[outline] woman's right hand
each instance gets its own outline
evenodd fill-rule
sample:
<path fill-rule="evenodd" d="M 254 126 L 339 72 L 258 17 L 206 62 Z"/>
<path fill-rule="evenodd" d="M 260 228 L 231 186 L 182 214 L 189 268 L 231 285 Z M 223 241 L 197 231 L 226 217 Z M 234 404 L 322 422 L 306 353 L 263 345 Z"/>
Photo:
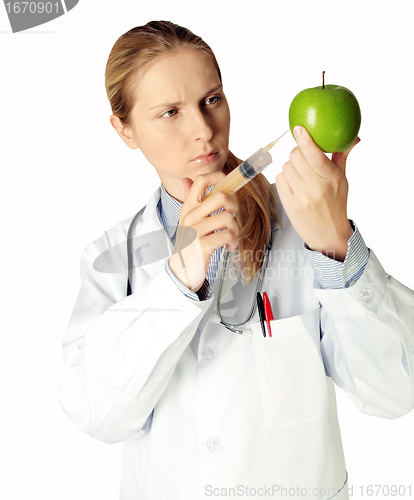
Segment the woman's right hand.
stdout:
<path fill-rule="evenodd" d="M 218 191 L 202 202 L 201 201 L 208 187 L 216 184 L 226 176 L 222 171 L 197 176 L 194 182 L 188 178 L 183 179 L 184 195 L 184 202 L 181 209 L 174 250 L 169 262 L 170 268 L 179 281 L 192 291 L 196 291 L 200 289 L 206 278 L 211 256 L 215 250 L 225 245 L 229 251 L 233 251 L 238 245 L 239 226 L 233 215 L 237 210 L 237 201 L 233 195 Z M 212 216 L 209 215 L 223 207 L 223 211 Z"/>

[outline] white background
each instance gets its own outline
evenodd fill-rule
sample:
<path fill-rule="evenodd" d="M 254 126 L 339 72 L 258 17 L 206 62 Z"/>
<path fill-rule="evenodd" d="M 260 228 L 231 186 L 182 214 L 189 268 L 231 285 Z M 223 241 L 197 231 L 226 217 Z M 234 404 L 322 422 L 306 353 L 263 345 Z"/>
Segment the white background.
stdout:
<path fill-rule="evenodd" d="M 103 82 L 107 58 L 116 39 L 131 28 L 157 19 L 170 20 L 189 28 L 212 46 L 222 70 L 224 87 L 232 111 L 231 151 L 243 159 L 287 130 L 289 104 L 298 91 L 321 84 L 321 71 L 326 70 L 326 83 L 348 86 L 358 98 L 362 112 L 361 143 L 351 152 L 346 170 L 350 186 L 348 216 L 355 220 L 368 246 L 373 249 L 387 272 L 410 288 L 414 288 L 412 220 L 414 168 L 413 153 L 413 10 L 411 1 L 350 1 L 316 0 L 195 3 L 190 1 L 81 0 L 77 7 L 61 18 L 24 32 L 12 34 L 5 9 L 0 5 L 1 101 L 0 139 L 2 239 L 1 249 L 2 337 L 0 356 L 2 407 L 0 414 L 2 473 L 0 497 L 6 499 L 113 500 L 118 498 L 122 445 L 107 445 L 81 433 L 58 406 L 57 389 L 63 364 L 60 345 L 79 289 L 79 256 L 84 247 L 114 224 L 141 209 L 158 185 L 158 177 L 139 151 L 128 150 L 109 123 L 110 109 Z M 366 416 L 338 389 L 338 408 L 353 498 L 361 498 L 361 485 L 405 485 L 414 497 L 414 412 L 392 421 Z M 295 143 L 288 134 L 272 152 L 274 163 L 265 173 L 272 183 Z"/>

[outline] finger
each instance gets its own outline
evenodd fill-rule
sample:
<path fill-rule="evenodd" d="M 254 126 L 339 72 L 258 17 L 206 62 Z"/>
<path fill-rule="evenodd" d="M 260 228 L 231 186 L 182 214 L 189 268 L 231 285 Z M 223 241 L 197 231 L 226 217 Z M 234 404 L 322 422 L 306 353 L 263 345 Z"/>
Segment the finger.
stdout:
<path fill-rule="evenodd" d="M 358 136 L 352 146 L 345 151 L 340 153 L 333 153 L 332 156 L 332 162 L 334 162 L 343 172 L 345 174 L 346 163 L 348 155 L 350 152 L 361 140 Z"/>
<path fill-rule="evenodd" d="M 203 201 L 202 203 L 207 211 L 208 213 L 212 213 L 222 208 L 234 214 L 238 211 L 238 204 L 235 195 L 219 191 L 210 196 L 209 199 Z M 208 204 L 206 202 L 211 199 Z"/>
<path fill-rule="evenodd" d="M 296 174 L 303 184 L 310 185 L 315 181 L 315 176 L 320 177 L 319 173 L 318 173 L 310 166 L 302 152 L 300 148 L 297 145 L 290 153 L 289 161 L 284 167 L 291 168 L 289 169 L 295 168 Z M 290 183 L 289 174 L 287 170 L 287 178 Z M 289 162 L 292 166 L 292 167 L 289 166 Z"/>
<path fill-rule="evenodd" d="M 212 255 L 217 248 L 221 248 L 222 246 L 227 245 L 227 250 L 232 251 L 236 249 L 239 243 L 239 241 L 235 233 L 230 229 L 224 229 L 224 230 L 216 232 L 210 235 L 205 238 L 206 247 L 210 256 Z"/>
<path fill-rule="evenodd" d="M 216 171 L 206 174 L 202 174 L 197 176 L 194 181 L 192 188 L 188 195 L 191 202 L 193 203 L 200 202 L 204 195 L 206 190 L 208 187 L 216 184 L 224 178 L 225 178 L 224 172 L 220 171 Z"/>
<path fill-rule="evenodd" d="M 281 173 L 276 176 L 275 184 L 276 182 L 276 187 L 283 205 L 285 206 L 285 203 L 289 204 L 291 199 L 293 198 L 293 192 L 283 173 Z"/>
<path fill-rule="evenodd" d="M 188 178 L 183 178 L 185 179 L 182 179 L 184 191 L 184 201 L 186 200 L 193 183 L 192 179 Z"/>
<path fill-rule="evenodd" d="M 238 205 L 235 196 L 219 191 L 218 191 L 202 202 L 198 203 L 194 209 L 192 215 L 197 218 L 203 218 L 207 217 L 223 208 L 224 211 L 227 211 L 232 214 L 236 213 L 238 209 Z"/>
<path fill-rule="evenodd" d="M 309 170 L 310 168 L 305 159 L 303 158 L 301 162 L 297 161 L 295 164 L 291 161 L 289 161 L 283 165 L 283 170 L 284 177 L 292 192 L 294 194 L 302 189 L 304 184 L 304 180 L 297 170 L 302 171 L 305 175 L 309 177 Z M 299 168 L 296 168 L 297 164 Z M 300 156 L 301 154 L 299 149 Z"/>
<path fill-rule="evenodd" d="M 199 223 L 194 225 L 195 230 L 196 229 L 199 236 L 200 237 L 206 236 L 215 232 L 216 231 L 220 231 L 224 229 L 229 229 L 237 236 L 240 230 L 237 222 L 231 213 L 227 211 L 223 211 L 212 216 L 204 219 Z"/>
<path fill-rule="evenodd" d="M 307 162 L 315 171 L 317 173 L 323 177 L 328 178 L 332 175 L 332 166 L 329 160 L 324 153 L 314 142 L 307 130 L 301 126 L 296 126 L 294 129 L 294 133 L 297 143 Z"/>

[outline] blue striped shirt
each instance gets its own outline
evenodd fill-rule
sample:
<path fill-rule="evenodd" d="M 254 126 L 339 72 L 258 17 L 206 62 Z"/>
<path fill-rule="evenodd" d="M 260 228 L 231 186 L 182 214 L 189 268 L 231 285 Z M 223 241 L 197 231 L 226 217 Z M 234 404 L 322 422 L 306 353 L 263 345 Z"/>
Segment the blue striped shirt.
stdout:
<path fill-rule="evenodd" d="M 220 259 L 225 246 L 219 248 L 212 254 L 206 278 L 202 286 L 197 293 L 190 290 L 178 280 L 169 267 L 169 261 L 166 262 L 166 270 L 177 286 L 186 296 L 195 300 L 205 299 L 210 297 L 212 289 L 216 276 Z M 159 218 L 171 240 L 174 245 L 175 242 L 176 232 L 179 220 L 182 203 L 175 199 L 165 191 L 161 183 L 161 196 L 158 205 Z M 212 187 L 209 187 L 205 193 L 211 192 Z M 213 213 L 213 215 L 222 211 L 223 207 L 218 211 Z"/>
<path fill-rule="evenodd" d="M 344 262 L 339 262 L 328 257 L 319 252 L 313 251 L 304 243 L 304 248 L 313 269 L 314 273 L 322 288 L 338 289 L 352 286 L 364 272 L 369 256 L 369 251 L 355 223 L 350 219 L 349 221 L 355 232 L 348 241 L 348 251 Z M 161 196 L 157 207 L 160 220 L 165 230 L 174 244 L 182 203 L 170 196 L 161 183 Z M 190 290 L 177 279 L 170 269 L 168 259 L 166 263 L 166 271 L 179 289 L 188 297 L 196 301 L 210 297 L 212 288 L 216 275 L 220 259 L 224 250 L 224 246 L 215 251 L 211 257 L 206 279 L 200 290 L 196 293 Z"/>

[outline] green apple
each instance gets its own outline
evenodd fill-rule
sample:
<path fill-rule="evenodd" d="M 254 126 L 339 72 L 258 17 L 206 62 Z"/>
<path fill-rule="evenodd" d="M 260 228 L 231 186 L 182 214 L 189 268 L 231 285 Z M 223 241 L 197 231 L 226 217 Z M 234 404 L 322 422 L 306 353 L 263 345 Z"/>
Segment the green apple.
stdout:
<path fill-rule="evenodd" d="M 316 144 L 325 152 L 331 153 L 336 152 L 343 152 L 351 146 L 357 138 L 361 122 L 361 114 L 358 102 L 353 93 L 345 87 L 334 85 L 325 85 L 323 80 L 323 85 L 318 87 L 306 89 L 297 94 L 291 104 L 289 111 L 289 125 L 293 135 L 294 126 L 300 125 L 306 128 Z"/>

